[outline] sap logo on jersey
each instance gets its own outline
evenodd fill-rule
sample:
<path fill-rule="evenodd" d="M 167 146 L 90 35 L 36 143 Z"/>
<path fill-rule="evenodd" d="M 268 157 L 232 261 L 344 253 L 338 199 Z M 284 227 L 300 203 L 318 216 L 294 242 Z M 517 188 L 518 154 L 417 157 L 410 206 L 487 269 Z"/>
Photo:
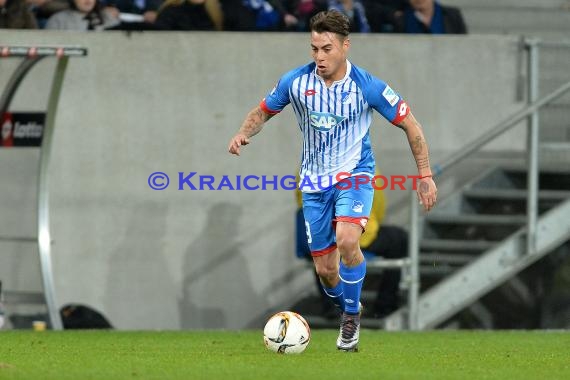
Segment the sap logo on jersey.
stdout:
<path fill-rule="evenodd" d="M 311 111 L 309 116 L 310 118 L 310 123 L 313 128 L 317 130 L 322 131 L 328 132 L 334 127 L 344 121 L 346 117 L 336 115 L 329 113 L 323 113 L 319 112 Z"/>

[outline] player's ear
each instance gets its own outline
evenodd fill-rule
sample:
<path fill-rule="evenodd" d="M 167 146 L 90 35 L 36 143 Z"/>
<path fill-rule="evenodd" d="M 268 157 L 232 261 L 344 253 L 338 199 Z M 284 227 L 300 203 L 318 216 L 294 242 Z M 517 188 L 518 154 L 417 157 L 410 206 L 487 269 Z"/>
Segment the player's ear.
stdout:
<path fill-rule="evenodd" d="M 343 47 L 345 50 L 345 51 L 349 49 L 350 47 L 350 39 L 347 37 L 346 37 L 343 42 Z"/>

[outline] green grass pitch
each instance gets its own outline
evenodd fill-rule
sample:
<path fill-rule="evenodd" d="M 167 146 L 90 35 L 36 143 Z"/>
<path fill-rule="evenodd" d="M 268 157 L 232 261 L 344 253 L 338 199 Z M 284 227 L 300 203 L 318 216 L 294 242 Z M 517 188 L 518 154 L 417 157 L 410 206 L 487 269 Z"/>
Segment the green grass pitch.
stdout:
<path fill-rule="evenodd" d="M 261 331 L 208 331 L 152 332 L 86 331 L 42 332 L 13 331 L 0 331 L 0 379 L 75 379 L 229 379 L 268 379 L 344 379 L 501 379 L 534 379 L 541 380 L 570 379 L 570 332 L 488 332 L 474 331 L 392 332 L 364 330 L 361 334 L 360 353 L 337 352 L 335 345 L 337 332 L 330 330 L 312 330 L 311 342 L 305 352 L 299 355 L 281 355 L 270 352 L 263 345 Z"/>

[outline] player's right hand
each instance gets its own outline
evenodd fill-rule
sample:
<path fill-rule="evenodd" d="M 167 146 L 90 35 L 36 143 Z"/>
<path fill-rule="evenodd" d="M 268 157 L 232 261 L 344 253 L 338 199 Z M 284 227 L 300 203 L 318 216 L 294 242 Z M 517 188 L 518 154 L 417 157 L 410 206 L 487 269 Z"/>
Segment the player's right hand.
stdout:
<path fill-rule="evenodd" d="M 240 147 L 249 144 L 250 142 L 249 138 L 243 134 L 239 133 L 238 134 L 234 136 L 231 140 L 229 144 L 228 150 L 231 154 L 240 155 Z"/>
<path fill-rule="evenodd" d="M 436 185 L 431 176 L 430 177 L 421 178 L 417 190 L 417 194 L 420 205 L 424 206 L 424 211 L 427 212 L 431 210 L 435 206 L 437 199 L 437 189 Z"/>

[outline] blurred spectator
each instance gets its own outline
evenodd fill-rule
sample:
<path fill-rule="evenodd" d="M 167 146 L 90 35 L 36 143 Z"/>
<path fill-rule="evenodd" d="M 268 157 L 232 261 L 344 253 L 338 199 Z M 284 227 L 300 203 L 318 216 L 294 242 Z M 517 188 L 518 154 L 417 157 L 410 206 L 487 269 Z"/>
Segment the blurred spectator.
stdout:
<path fill-rule="evenodd" d="M 256 12 L 245 5 L 243 0 L 220 0 L 223 16 L 224 14 L 224 25 L 223 29 L 227 31 L 256 31 Z"/>
<path fill-rule="evenodd" d="M 244 9 L 241 13 L 248 13 L 248 18 L 249 24 L 246 30 L 265 31 L 295 30 L 298 23 L 297 19 L 289 10 L 286 3 L 280 0 L 241 0 L 241 5 Z M 231 3 L 231 1 L 226 1 L 226 3 Z M 237 7 L 234 3 L 233 8 Z"/>
<path fill-rule="evenodd" d="M 277 11 L 279 15 L 279 19 L 280 25 L 282 30 L 293 30 L 297 27 L 298 23 L 297 17 L 292 14 L 281 0 L 267 0 L 267 2 L 271 4 Z"/>
<path fill-rule="evenodd" d="M 223 16 L 219 0 L 166 0 L 158 11 L 158 15 L 155 23 L 156 29 L 167 30 L 187 31 L 198 30 L 204 31 L 211 30 L 222 30 L 223 26 Z"/>
<path fill-rule="evenodd" d="M 111 14 L 125 22 L 144 22 L 149 24 L 153 24 L 157 17 L 157 12 L 164 0 L 105 0 L 105 7 Z M 134 18 L 131 20 L 127 17 L 131 17 L 134 15 L 138 15 L 142 18 Z"/>
<path fill-rule="evenodd" d="M 410 6 L 404 13 L 399 24 L 397 32 L 412 33 L 443 34 L 467 34 L 467 29 L 460 10 L 454 7 L 444 6 L 433 0 L 409 0 Z"/>
<path fill-rule="evenodd" d="M 35 29 L 38 27 L 33 13 L 29 10 L 27 5 L 24 0 L 0 0 L 0 29 Z"/>
<path fill-rule="evenodd" d="M 285 0 L 284 5 L 290 14 L 295 16 L 297 20 L 296 24 L 288 29 L 292 31 L 301 31 L 305 32 L 309 31 L 309 21 L 314 15 L 321 11 L 327 10 L 328 6 L 328 0 Z"/>
<path fill-rule="evenodd" d="M 26 2 L 33 13 L 36 19 L 39 28 L 44 28 L 46 24 L 48 19 L 54 14 L 58 12 L 69 8 L 69 4 L 68 0 L 26 0 Z"/>
<path fill-rule="evenodd" d="M 351 32 L 356 33 L 370 33 L 370 27 L 366 15 L 366 11 L 363 5 L 360 0 L 328 0 L 328 6 L 329 10 L 337 10 L 343 13 L 350 19 L 351 27 Z"/>
<path fill-rule="evenodd" d="M 409 5 L 408 0 L 363 0 L 363 4 L 365 8 L 368 22 L 372 33 L 391 33 L 396 31 L 399 21 L 403 15 L 405 10 Z"/>
<path fill-rule="evenodd" d="M 118 24 L 119 20 L 103 10 L 103 8 L 99 0 L 69 0 L 70 8 L 59 12 L 50 17 L 46 24 L 46 29 L 61 30 L 74 30 L 78 31 L 99 30 L 103 30 L 114 26 Z"/>

